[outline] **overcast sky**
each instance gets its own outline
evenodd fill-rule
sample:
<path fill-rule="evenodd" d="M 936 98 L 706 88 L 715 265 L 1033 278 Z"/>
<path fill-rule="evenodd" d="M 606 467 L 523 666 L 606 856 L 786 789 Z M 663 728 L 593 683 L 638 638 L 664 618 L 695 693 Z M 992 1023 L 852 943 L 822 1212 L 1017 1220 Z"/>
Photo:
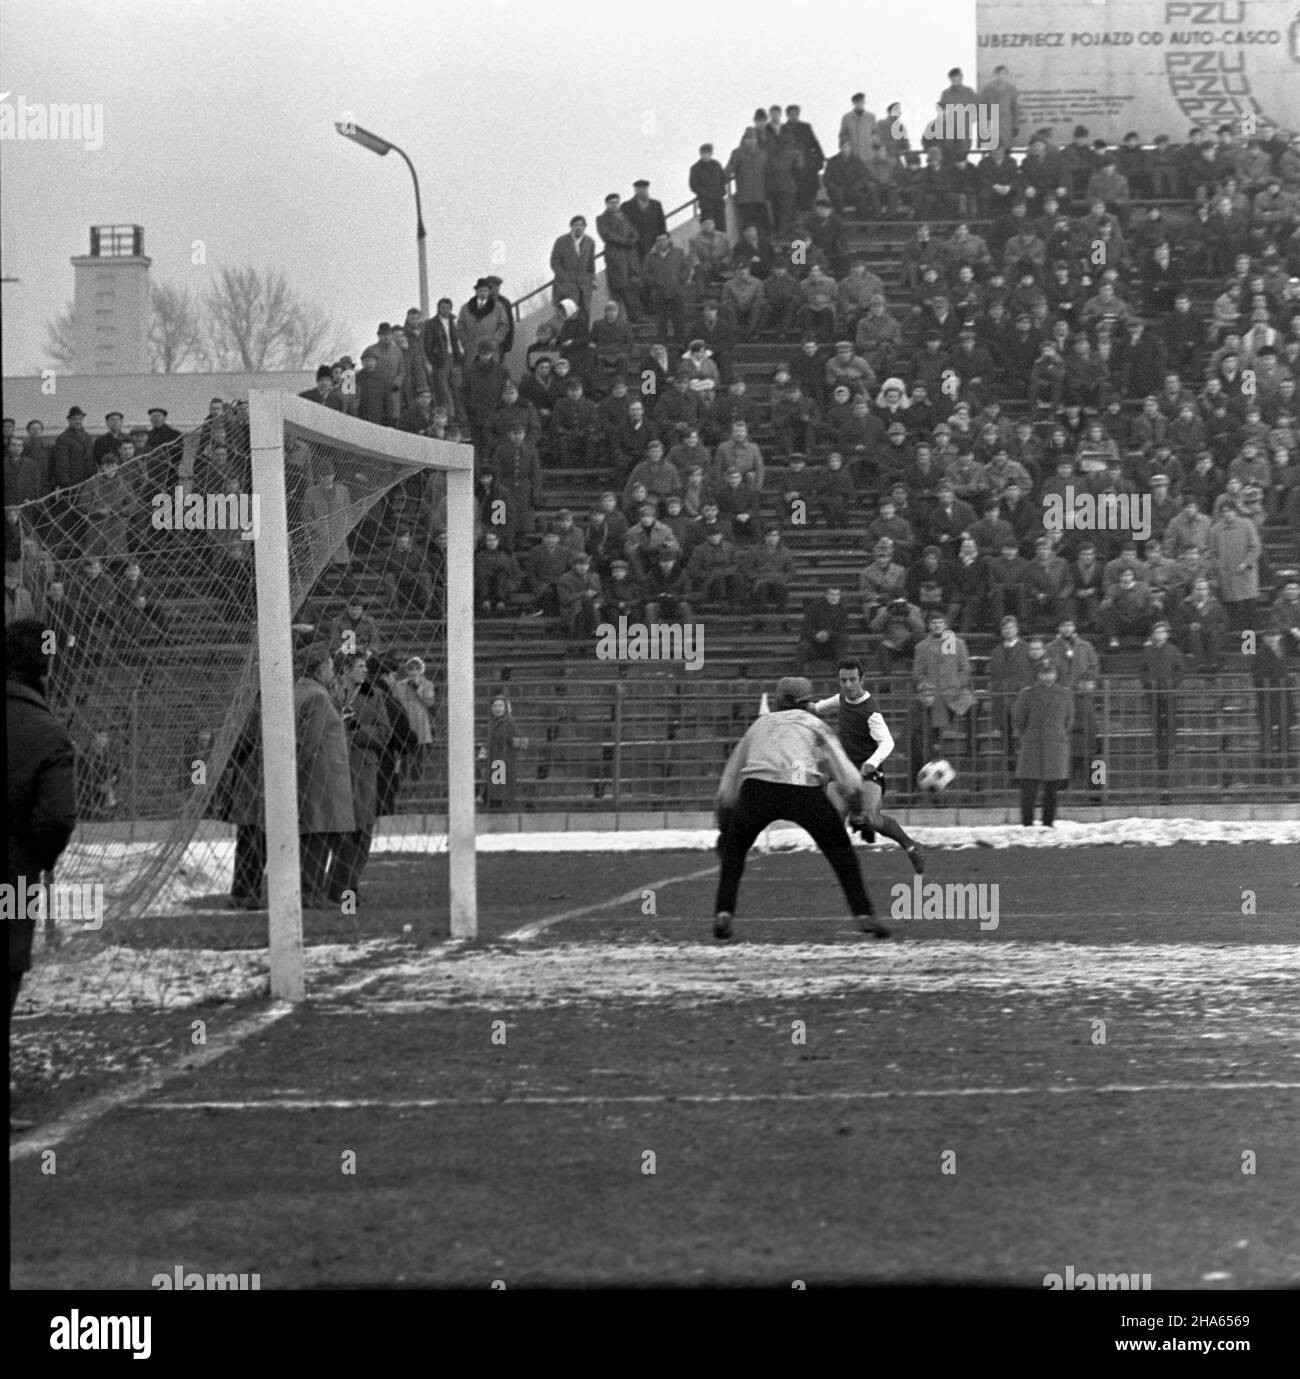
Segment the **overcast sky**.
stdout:
<path fill-rule="evenodd" d="M 396 154 L 382 159 L 340 138 L 332 124 L 346 115 L 405 148 L 419 172 L 429 239 L 431 297 L 467 298 L 477 275 L 496 271 L 512 298 L 548 279 L 549 245 L 576 212 L 593 220 L 609 190 L 630 196 L 632 179 L 644 176 L 669 211 L 688 199 L 687 172 L 700 142 L 711 141 L 724 162 L 757 105 L 800 103 L 829 153 L 852 91 L 863 88 L 876 115 L 899 99 L 915 139 L 954 64 L 974 72 L 974 0 L 817 0 L 813 3 L 670 0 L 644 5 L 526 3 L 522 0 L 388 0 L 376 6 L 321 0 L 3 0 L 0 90 L 15 101 L 103 105 L 103 146 L 7 140 L 1 144 L 0 250 L 5 275 L 21 279 L 3 287 L 3 373 L 32 374 L 45 366 L 45 323 L 72 298 L 71 256 L 88 253 L 91 224 L 141 223 L 154 280 L 204 287 L 211 272 L 227 265 L 275 266 L 341 324 L 350 349 L 368 344 L 379 320 L 397 317 L 418 299 L 411 177 Z M 207 266 L 192 264 L 194 241 L 203 241 Z"/>

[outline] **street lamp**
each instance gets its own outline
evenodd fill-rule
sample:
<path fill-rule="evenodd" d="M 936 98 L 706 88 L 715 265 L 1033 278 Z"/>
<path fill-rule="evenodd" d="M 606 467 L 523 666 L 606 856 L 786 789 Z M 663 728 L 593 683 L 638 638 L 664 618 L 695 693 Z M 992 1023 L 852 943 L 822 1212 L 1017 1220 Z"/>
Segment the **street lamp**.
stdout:
<path fill-rule="evenodd" d="M 415 168 L 407 154 L 398 146 L 354 124 L 335 122 L 335 128 L 339 134 L 378 155 L 383 157 L 391 151 L 397 152 L 406 163 L 411 173 L 414 185 L 417 214 L 417 244 L 418 254 L 420 311 L 426 320 L 429 315 L 429 302 L 426 242 L 427 238 L 422 212 L 419 184 Z"/>

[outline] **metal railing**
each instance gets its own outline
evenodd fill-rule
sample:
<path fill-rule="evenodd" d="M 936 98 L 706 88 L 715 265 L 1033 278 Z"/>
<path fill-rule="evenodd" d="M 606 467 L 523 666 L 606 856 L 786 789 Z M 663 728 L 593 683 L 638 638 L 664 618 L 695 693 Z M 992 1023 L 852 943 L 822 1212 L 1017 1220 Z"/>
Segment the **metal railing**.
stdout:
<path fill-rule="evenodd" d="M 524 304 L 551 291 L 555 282 L 554 278 L 511 303 L 516 322 L 522 320 Z M 665 214 L 665 223 L 672 229 L 674 220 L 685 212 L 694 216 L 698 198 L 692 198 Z M 598 266 L 606 257 L 603 247 L 595 254 L 595 261 Z"/>
<path fill-rule="evenodd" d="M 513 787 L 506 797 L 480 798 L 486 810 L 620 813 L 710 808 L 728 755 L 757 712 L 759 695 L 775 688 L 752 680 L 698 681 L 692 675 L 515 683 L 509 687 L 516 730 L 528 743 L 512 760 Z M 1242 803 L 1300 801 L 1300 690 L 1294 676 L 1288 686 L 1257 688 L 1241 676 L 1191 682 L 1157 697 L 1130 681 L 1108 679 L 1078 703 L 1066 800 L 1072 804 L 1131 805 L 1232 800 Z M 885 766 L 890 799 L 897 804 L 933 804 L 915 787 L 916 772 L 934 753 L 953 763 L 958 778 L 942 798 L 951 805 L 1004 807 L 1017 800 L 1017 743 L 1006 739 L 987 691 L 978 691 L 972 712 L 941 727 L 901 679 L 882 699 L 897 748 Z M 409 792 L 403 809 L 437 811 L 441 782 L 427 779 Z"/>
<path fill-rule="evenodd" d="M 482 812 L 634 812 L 709 809 L 727 756 L 758 712 L 760 695 L 776 687 L 751 680 L 703 680 L 674 670 L 663 675 L 509 682 L 506 687 L 521 748 L 510 751 L 504 788 L 487 791 L 490 762 L 480 762 L 479 807 Z M 1158 698 L 1130 681 L 1103 678 L 1094 694 L 1078 701 L 1066 803 L 1141 806 L 1174 802 L 1288 802 L 1300 800 L 1300 684 L 1259 689 L 1238 675 L 1189 683 Z M 971 713 L 938 727 L 903 676 L 887 687 L 875 682 L 896 746 L 884 769 L 893 804 L 934 804 L 914 786 L 918 768 L 935 753 L 955 766 L 958 778 L 941 798 L 949 805 L 1006 807 L 1017 799 L 1015 742 L 1007 743 L 988 693 L 980 690 Z M 119 821 L 134 825 L 176 817 L 184 796 L 191 727 L 179 715 L 172 723 L 143 722 L 129 682 L 111 702 L 122 728 L 114 743 Z M 435 749 L 420 780 L 404 782 L 396 809 L 400 816 L 445 811 L 445 755 Z M 485 722 L 480 720 L 479 741 L 486 742 Z"/>

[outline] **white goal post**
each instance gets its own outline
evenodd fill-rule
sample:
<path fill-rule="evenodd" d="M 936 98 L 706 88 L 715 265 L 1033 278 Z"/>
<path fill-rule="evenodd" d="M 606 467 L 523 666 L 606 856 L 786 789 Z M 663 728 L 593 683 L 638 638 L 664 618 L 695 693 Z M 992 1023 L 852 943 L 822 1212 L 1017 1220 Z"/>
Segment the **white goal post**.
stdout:
<path fill-rule="evenodd" d="M 265 771 L 270 974 L 272 999 L 294 1002 L 304 997 L 303 927 L 300 882 L 289 540 L 285 474 L 285 431 L 366 457 L 444 471 L 447 491 L 446 608 L 448 798 L 447 802 L 451 936 L 471 939 L 477 934 L 475 819 L 473 587 L 474 483 L 472 448 L 374 425 L 287 393 L 251 389 L 249 399 L 252 487 L 258 506 L 260 528 L 254 544 L 262 732 Z"/>

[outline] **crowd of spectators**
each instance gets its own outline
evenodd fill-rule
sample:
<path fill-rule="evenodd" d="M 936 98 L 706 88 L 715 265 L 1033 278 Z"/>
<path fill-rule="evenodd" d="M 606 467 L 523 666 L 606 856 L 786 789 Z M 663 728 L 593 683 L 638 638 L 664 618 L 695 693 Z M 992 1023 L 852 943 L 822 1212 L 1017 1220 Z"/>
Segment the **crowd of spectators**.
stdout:
<path fill-rule="evenodd" d="M 958 717 L 969 685 L 940 683 L 954 668 L 922 655 L 929 639 L 1016 632 L 1141 650 L 1143 682 L 1163 690 L 1187 672 L 1214 675 L 1237 632 L 1278 638 L 1283 668 L 1300 650 L 1296 579 L 1270 566 L 1260 531 L 1271 518 L 1300 531 L 1296 388 L 1300 373 L 1300 134 L 1192 129 L 1183 144 L 1133 131 L 1115 146 L 1079 127 L 1059 149 L 1048 130 L 1025 131 L 1007 70 L 977 94 L 954 68 L 936 106 L 940 117 L 914 147 L 894 103 L 879 118 L 855 93 L 829 158 L 798 106 L 760 108 L 724 163 L 706 143 L 688 174 L 700 225 L 679 245 L 644 179 L 627 199 L 610 193 L 593 227 L 579 214 L 551 250 L 553 312 L 512 372 L 516 311 L 490 275 L 460 307 L 443 297 L 428 321 L 414 308 L 359 353 L 322 366 L 306 398 L 369 421 L 474 444 L 476 459 L 475 601 L 481 616 L 527 612 L 588 647 L 598 624 L 619 618 L 679 621 L 719 611 L 782 618 L 794 586 L 808 582 L 786 537 L 811 525 L 850 535 L 862 558 L 854 578 L 825 582 L 800 617 L 798 667 L 839 657 L 855 633 L 878 633 L 882 669 L 906 660 L 918 691 Z M 77 407 L 51 446 L 33 421 L 23 437 L 5 420 L 5 503 L 50 502 L 66 555 L 80 562 L 74 591 L 51 579 L 46 597 L 122 610 L 143 638 L 170 636 L 167 611 L 140 572 L 152 547 L 139 496 L 179 483 L 222 488 L 234 483 L 216 404 L 200 444 L 188 451 L 159 408 L 148 427 L 126 432 L 117 412 L 93 441 Z M 379 568 L 384 594 L 348 608 L 380 653 L 377 618 L 440 612 L 447 511 L 436 481 L 403 483 L 350 539 L 329 527 L 351 496 L 328 462 L 308 454 L 293 461 L 291 496 L 325 533 L 330 597 Z M 912 220 L 903 249 L 901 291 L 853 248 L 853 222 Z M 213 575 L 232 613 L 250 596 L 248 554 L 218 542 Z M 997 146 L 981 153 L 944 114 L 997 106 Z M 789 348 L 755 398 L 737 352 L 751 342 Z M 552 495 L 578 472 L 598 494 L 589 511 L 557 511 Z M 6 568 L 6 616 L 22 614 L 22 589 Z M 608 297 L 593 318 L 601 254 Z M 7 558 L 23 556 L 12 520 Z"/>

